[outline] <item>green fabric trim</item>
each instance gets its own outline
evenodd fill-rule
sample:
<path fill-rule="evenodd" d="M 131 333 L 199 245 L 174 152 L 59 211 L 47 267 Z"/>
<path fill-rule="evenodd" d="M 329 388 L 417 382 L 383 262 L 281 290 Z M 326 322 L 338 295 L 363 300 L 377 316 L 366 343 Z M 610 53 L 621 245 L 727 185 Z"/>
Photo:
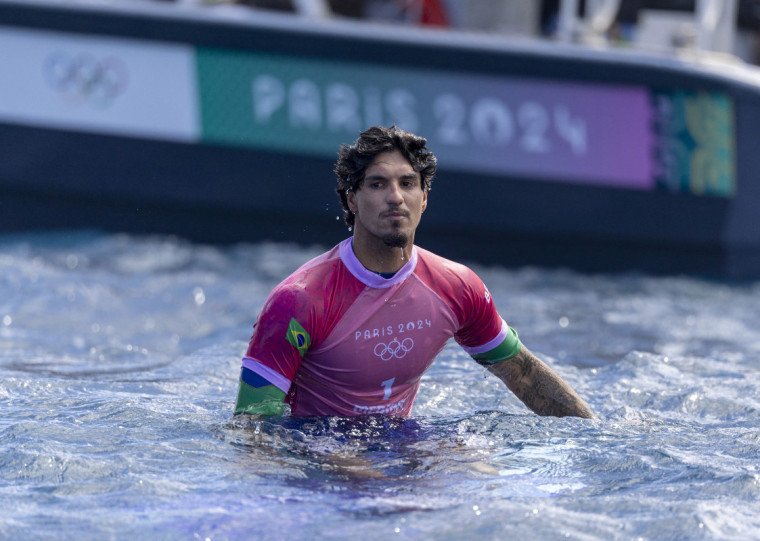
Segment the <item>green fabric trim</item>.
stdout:
<path fill-rule="evenodd" d="M 273 385 L 257 388 L 253 388 L 241 380 L 239 383 L 239 389 L 234 414 L 244 413 L 262 415 L 282 415 L 284 410 L 284 402 L 286 395 L 283 391 Z"/>
<path fill-rule="evenodd" d="M 489 351 L 471 356 L 475 361 L 484 366 L 492 365 L 511 358 L 518 354 L 522 347 L 517 333 L 514 328 L 510 327 L 506 337 L 500 345 Z"/>

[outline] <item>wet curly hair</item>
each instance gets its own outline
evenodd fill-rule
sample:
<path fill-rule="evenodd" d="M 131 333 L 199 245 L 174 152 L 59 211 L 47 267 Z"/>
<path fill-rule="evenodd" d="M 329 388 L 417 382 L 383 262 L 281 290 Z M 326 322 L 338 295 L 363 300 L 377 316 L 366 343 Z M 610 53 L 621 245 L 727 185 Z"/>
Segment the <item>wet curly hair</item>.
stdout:
<path fill-rule="evenodd" d="M 361 133 L 358 139 L 352 145 L 342 145 L 334 169 L 337 179 L 336 192 L 340 200 L 344 214 L 344 221 L 349 228 L 354 226 L 356 216 L 348 209 L 347 192 L 359 190 L 367 169 L 378 154 L 398 150 L 409 162 L 415 171 L 420 173 L 422 188 L 426 192 L 430 190 L 437 168 L 437 157 L 426 147 L 427 139 L 403 130 L 395 126 L 388 127 L 374 126 Z"/>

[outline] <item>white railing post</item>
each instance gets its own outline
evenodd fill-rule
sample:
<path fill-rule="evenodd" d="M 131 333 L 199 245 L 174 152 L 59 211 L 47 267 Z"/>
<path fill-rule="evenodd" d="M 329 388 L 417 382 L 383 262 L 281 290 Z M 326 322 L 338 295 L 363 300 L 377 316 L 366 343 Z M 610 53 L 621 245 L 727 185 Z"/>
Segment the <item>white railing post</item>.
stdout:
<path fill-rule="evenodd" d="M 567 42 L 573 41 L 576 34 L 578 17 L 577 15 L 578 7 L 578 0 L 561 0 L 558 21 L 557 35 L 560 41 Z"/>
<path fill-rule="evenodd" d="M 620 8 L 621 0 L 587 0 L 586 6 L 587 10 L 586 18 L 588 21 L 588 27 L 595 35 L 604 35 L 612 26 Z"/>
<path fill-rule="evenodd" d="M 584 41 L 597 42 L 604 39 L 605 34 L 611 27 L 614 22 L 620 7 L 621 0 L 586 0 L 586 14 L 582 21 L 578 16 L 578 0 L 561 0 L 558 21 L 557 37 L 561 41 L 567 42 L 574 41 L 579 38 Z"/>
<path fill-rule="evenodd" d="M 695 9 L 696 45 L 697 50 L 724 52 L 729 53 L 733 51 L 736 29 L 736 20 L 738 4 L 738 0 L 697 0 Z"/>
<path fill-rule="evenodd" d="M 293 5 L 297 14 L 314 19 L 326 19 L 330 17 L 331 11 L 327 0 L 293 0 Z"/>

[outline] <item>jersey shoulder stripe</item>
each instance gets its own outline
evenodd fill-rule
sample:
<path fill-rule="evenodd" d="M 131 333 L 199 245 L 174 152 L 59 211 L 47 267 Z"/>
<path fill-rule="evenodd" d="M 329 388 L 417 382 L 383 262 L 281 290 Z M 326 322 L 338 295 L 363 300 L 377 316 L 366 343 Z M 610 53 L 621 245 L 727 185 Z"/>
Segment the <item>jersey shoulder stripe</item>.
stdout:
<path fill-rule="evenodd" d="M 287 394 L 291 386 L 291 380 L 281 375 L 280 373 L 265 365 L 253 358 L 247 356 L 243 358 L 242 364 L 242 368 L 248 370 L 252 373 L 265 380 Z"/>

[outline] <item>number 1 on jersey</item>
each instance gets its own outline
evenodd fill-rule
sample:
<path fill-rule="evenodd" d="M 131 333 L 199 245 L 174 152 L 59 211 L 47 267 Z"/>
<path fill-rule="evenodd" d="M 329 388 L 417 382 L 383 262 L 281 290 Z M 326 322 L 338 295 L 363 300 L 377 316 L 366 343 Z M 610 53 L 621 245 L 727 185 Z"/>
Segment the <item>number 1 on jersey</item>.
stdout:
<path fill-rule="evenodd" d="M 392 386 L 395 380 L 395 376 L 394 378 L 389 379 L 382 382 L 382 385 L 385 391 L 384 394 L 383 400 L 387 400 L 391 397 Z"/>

